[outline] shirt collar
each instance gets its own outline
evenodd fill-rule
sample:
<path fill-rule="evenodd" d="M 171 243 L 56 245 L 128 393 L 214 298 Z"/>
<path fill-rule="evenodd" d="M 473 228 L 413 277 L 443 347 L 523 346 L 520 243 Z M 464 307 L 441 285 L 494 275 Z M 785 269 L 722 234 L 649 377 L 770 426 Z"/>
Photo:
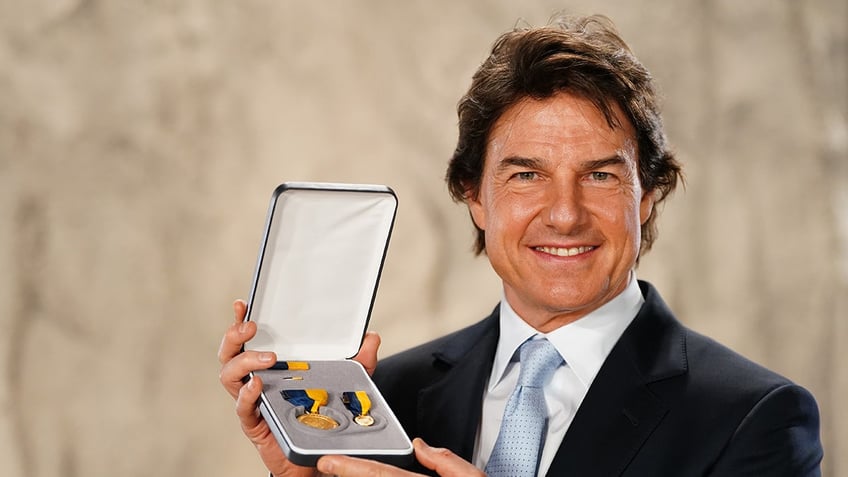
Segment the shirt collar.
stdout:
<path fill-rule="evenodd" d="M 516 314 L 504 297 L 500 304 L 500 335 L 489 383 L 489 392 L 495 387 L 503 377 L 519 346 L 528 339 L 538 334 L 547 338 L 557 349 L 567 365 L 571 368 L 582 384 L 588 389 L 612 348 L 645 302 L 634 273 L 631 273 L 628 284 L 624 291 L 602 306 L 583 317 L 546 334 L 539 333 Z"/>

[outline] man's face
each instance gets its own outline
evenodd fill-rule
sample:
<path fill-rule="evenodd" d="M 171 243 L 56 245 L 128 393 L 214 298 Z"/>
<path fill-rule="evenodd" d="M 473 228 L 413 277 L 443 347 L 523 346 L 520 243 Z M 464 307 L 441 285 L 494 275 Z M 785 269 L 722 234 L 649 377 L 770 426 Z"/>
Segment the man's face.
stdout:
<path fill-rule="evenodd" d="M 565 93 L 544 100 L 524 99 L 506 110 L 493 126 L 487 146 L 480 188 L 477 198 L 469 197 L 468 204 L 475 223 L 485 231 L 486 251 L 492 265 L 503 281 L 506 298 L 515 311 L 532 326 L 545 333 L 573 321 L 598 308 L 623 290 L 637 258 L 640 244 L 640 225 L 649 217 L 653 204 L 652 195 L 643 192 L 638 179 L 636 139 L 632 126 L 618 108 L 614 110 L 623 127 L 611 130 L 603 115 L 590 101 Z"/>

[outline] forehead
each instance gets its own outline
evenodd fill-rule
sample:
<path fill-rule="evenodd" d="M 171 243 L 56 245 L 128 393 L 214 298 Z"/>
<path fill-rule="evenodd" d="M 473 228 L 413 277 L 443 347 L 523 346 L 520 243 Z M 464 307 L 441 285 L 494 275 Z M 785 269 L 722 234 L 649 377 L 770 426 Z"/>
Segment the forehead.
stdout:
<path fill-rule="evenodd" d="M 503 157 L 507 156 L 532 154 L 544 157 L 564 155 L 581 159 L 593 159 L 613 154 L 623 154 L 636 160 L 635 129 L 616 103 L 611 103 L 613 113 L 620 127 L 611 127 L 603 114 L 590 100 L 567 93 L 559 93 L 551 97 L 543 99 L 523 98 L 505 110 L 492 127 L 487 146 L 487 156 Z"/>

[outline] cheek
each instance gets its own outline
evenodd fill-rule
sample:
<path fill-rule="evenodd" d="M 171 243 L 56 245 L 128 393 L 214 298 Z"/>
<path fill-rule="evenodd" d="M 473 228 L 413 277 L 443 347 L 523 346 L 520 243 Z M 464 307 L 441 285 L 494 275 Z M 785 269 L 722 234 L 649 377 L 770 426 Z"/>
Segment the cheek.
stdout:
<path fill-rule="evenodd" d="M 491 232 L 493 240 L 497 240 L 499 235 L 510 235 L 521 234 L 525 230 L 535 214 L 536 209 L 532 204 L 514 197 L 493 197 L 487 207 L 487 212 L 486 216 L 488 227 L 486 230 Z"/>
<path fill-rule="evenodd" d="M 641 221 L 638 207 L 626 208 L 626 214 L 619 219 L 621 232 L 627 238 L 639 244 L 641 233 Z"/>
<path fill-rule="evenodd" d="M 641 235 L 641 208 L 636 200 L 630 194 L 609 194 L 601 200 L 596 200 L 593 214 L 608 237 L 621 242 L 633 241 L 639 244 Z"/>

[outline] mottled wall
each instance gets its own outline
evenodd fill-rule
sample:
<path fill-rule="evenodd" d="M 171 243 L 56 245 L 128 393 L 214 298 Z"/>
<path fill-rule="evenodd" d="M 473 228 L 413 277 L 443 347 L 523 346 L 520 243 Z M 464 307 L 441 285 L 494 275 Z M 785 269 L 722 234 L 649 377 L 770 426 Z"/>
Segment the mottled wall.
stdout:
<path fill-rule="evenodd" d="M 639 276 L 655 281 L 681 319 L 812 389 L 822 408 L 827 475 L 848 475 L 848 373 L 843 365 L 848 345 L 848 59 L 848 7 L 843 0 L 754 0 L 466 2 L 442 1 L 208 1 L 0 0 L 0 476 L 262 476 L 262 467 L 238 429 L 232 403 L 217 383 L 216 349 L 230 318 L 230 301 L 248 293 L 270 190 L 284 179 L 388 183 L 398 192 L 401 208 L 371 326 L 384 335 L 384 355 L 478 319 L 492 308 L 500 293 L 486 262 L 469 254 L 471 234 L 465 210 L 449 201 L 441 175 L 455 142 L 455 104 L 495 36 L 522 18 L 533 24 L 544 23 L 555 9 L 609 14 L 657 78 L 664 92 L 668 132 L 686 166 L 688 185 L 665 208 L 659 243 L 644 260 Z"/>

